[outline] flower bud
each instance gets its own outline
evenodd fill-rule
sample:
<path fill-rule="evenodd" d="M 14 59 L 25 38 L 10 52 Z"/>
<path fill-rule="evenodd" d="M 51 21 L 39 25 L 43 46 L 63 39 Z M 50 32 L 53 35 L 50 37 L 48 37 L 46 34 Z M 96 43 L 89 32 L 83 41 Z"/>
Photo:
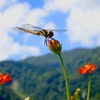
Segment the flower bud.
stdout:
<path fill-rule="evenodd" d="M 62 47 L 60 43 L 58 43 L 60 42 L 54 39 L 52 39 L 48 41 L 48 46 L 51 51 L 55 54 L 60 54 L 62 49 Z"/>
<path fill-rule="evenodd" d="M 78 96 L 78 92 L 75 91 L 74 94 L 76 96 Z"/>
<path fill-rule="evenodd" d="M 26 97 L 28 98 L 25 98 L 25 100 L 31 100 L 30 97 Z"/>
<path fill-rule="evenodd" d="M 76 100 L 80 97 L 79 96 L 78 92 L 75 92 L 74 95 Z"/>
<path fill-rule="evenodd" d="M 77 87 L 76 92 L 81 93 L 81 89 L 79 87 L 78 89 Z"/>
<path fill-rule="evenodd" d="M 77 88 L 76 91 L 78 95 L 78 97 L 80 97 L 82 92 L 80 88 Z"/>
<path fill-rule="evenodd" d="M 71 96 L 71 100 L 75 100 L 75 96 Z"/>

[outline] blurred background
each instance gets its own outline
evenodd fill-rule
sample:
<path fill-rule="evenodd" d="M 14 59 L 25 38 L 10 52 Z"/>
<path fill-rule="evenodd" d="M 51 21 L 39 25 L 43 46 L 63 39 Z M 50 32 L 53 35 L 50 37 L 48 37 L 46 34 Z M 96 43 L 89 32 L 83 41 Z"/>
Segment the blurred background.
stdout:
<path fill-rule="evenodd" d="M 99 84 L 100 72 L 100 19 L 100 0 L 82 0 L 84 1 L 76 0 L 32 0 L 0 0 L 0 71 L 3 73 L 9 72 L 11 75 L 13 80 L 9 85 L 5 84 L 2 90 L 3 95 L 0 96 L 0 100 L 11 100 L 22 100 L 26 97 L 29 96 L 35 100 L 57 100 L 66 99 L 65 86 L 62 73 L 61 66 L 58 58 L 50 52 L 48 48 L 44 43 L 44 37 L 30 34 L 24 34 L 12 30 L 13 27 L 19 27 L 25 24 L 31 24 L 42 28 L 49 29 L 67 29 L 67 32 L 54 32 L 54 38 L 61 42 L 63 51 L 62 55 L 64 59 L 65 64 L 67 67 L 70 80 L 72 95 L 75 90 L 78 87 L 82 88 L 83 90 L 87 88 L 87 76 L 80 76 L 78 73 L 78 68 L 89 62 L 97 64 L 98 68 L 92 76 L 95 81 L 93 81 L 92 91 L 91 96 L 91 100 L 99 100 L 100 96 L 100 88 Z"/>

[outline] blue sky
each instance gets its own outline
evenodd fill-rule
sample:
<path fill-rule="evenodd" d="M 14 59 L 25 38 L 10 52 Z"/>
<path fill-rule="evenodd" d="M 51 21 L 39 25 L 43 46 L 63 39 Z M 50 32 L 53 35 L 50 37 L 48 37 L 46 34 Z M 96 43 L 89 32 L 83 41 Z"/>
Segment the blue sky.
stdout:
<path fill-rule="evenodd" d="M 20 32 L 16 32 L 10 29 L 13 27 L 20 26 L 23 24 L 27 24 L 27 23 L 44 28 L 61 29 L 66 29 L 69 31 L 65 32 L 58 32 L 54 33 L 54 38 L 60 41 L 62 45 L 64 51 L 67 50 L 71 50 L 77 48 L 93 48 L 99 46 L 100 46 L 100 0 L 86 0 L 82 1 L 78 0 L 32 0 L 0 0 L 0 61 L 5 60 L 11 59 L 18 60 L 23 59 L 30 56 L 38 56 L 43 55 L 48 53 L 52 53 L 48 50 L 48 47 L 44 45 L 44 38 L 45 37 L 28 34 L 21 34 Z"/>

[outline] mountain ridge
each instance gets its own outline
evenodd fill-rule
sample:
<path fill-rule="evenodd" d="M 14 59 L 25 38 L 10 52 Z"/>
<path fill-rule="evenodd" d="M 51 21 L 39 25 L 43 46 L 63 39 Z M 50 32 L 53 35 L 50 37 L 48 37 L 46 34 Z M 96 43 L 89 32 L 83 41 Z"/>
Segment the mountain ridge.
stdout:
<path fill-rule="evenodd" d="M 63 77 L 63 73 L 61 68 L 61 64 L 59 58 L 54 54 L 48 54 L 44 56 L 35 57 L 31 57 L 24 59 L 20 61 L 14 61 L 10 60 L 2 61 L 0 63 L 0 71 L 3 73 L 9 72 L 12 78 L 12 80 L 11 87 L 12 87 L 13 82 L 17 82 L 18 86 L 18 88 L 12 89 L 14 88 L 10 88 L 10 87 L 5 85 L 4 86 L 6 89 L 2 91 L 6 94 L 9 94 L 9 92 L 8 87 L 14 92 L 17 93 L 15 98 L 17 98 L 17 99 L 14 99 L 12 93 L 9 95 L 11 95 L 10 100 L 23 100 L 25 98 L 21 98 L 19 94 L 23 97 L 29 96 L 35 99 L 36 100 L 47 100 L 48 97 L 48 100 L 66 100 L 65 95 L 65 85 Z M 88 49 L 80 48 L 72 50 L 69 52 L 62 52 L 62 56 L 65 64 L 69 80 L 70 90 L 71 88 L 71 94 L 73 94 L 76 88 L 87 89 L 87 75 L 84 75 L 82 76 L 78 74 L 78 69 L 89 62 L 92 64 L 96 64 L 97 66 L 97 70 L 91 75 L 92 79 L 91 94 L 91 100 L 99 100 L 96 98 L 100 98 L 100 84 L 99 86 L 100 80 L 100 47 L 99 47 L 92 49 Z M 4 100 L 8 100 L 7 96 L 5 95 L 3 95 Z M 19 99 L 18 98 L 18 97 L 19 95 Z M 7 92 L 6 90 L 7 88 Z"/>

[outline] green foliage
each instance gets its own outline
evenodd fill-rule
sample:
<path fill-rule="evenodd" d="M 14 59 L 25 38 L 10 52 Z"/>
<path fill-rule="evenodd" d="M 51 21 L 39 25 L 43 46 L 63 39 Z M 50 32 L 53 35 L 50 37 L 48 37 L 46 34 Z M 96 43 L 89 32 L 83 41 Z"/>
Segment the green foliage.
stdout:
<path fill-rule="evenodd" d="M 0 95 L 0 100 L 21 100 L 21 98 L 16 94 L 14 92 L 11 88 L 6 87 L 8 86 L 5 87 L 6 86 L 2 87 L 2 91 Z"/>
<path fill-rule="evenodd" d="M 7 88 L 6 90 L 5 86 L 7 85 L 4 85 L 3 93 L 4 91 L 5 95 L 0 96 L 1 98 L 5 98 L 7 99 L 0 99 L 1 100 L 8 100 L 7 98 L 7 95 L 9 92 L 10 98 L 9 100 L 22 100 L 28 96 L 32 97 L 35 100 L 66 100 L 65 85 L 63 77 L 63 75 L 60 62 L 57 56 L 58 55 L 50 54 L 49 54 L 47 55 L 36 57 L 32 57 L 19 61 L 4 61 L 0 62 L 0 71 L 3 73 L 9 72 L 12 78 L 13 79 L 11 84 Z M 97 65 L 97 70 L 92 74 L 91 75 L 93 80 L 92 81 L 91 96 L 91 100 L 98 100 L 98 99 L 100 96 L 100 84 L 99 86 L 100 80 L 100 47 L 93 49 L 77 49 L 70 51 L 66 52 L 62 52 L 62 56 L 64 60 L 66 67 L 69 79 L 69 83 L 71 92 L 72 95 L 76 89 L 76 88 L 87 89 L 87 75 L 82 76 L 78 74 L 78 68 L 81 67 L 89 62 Z"/>

